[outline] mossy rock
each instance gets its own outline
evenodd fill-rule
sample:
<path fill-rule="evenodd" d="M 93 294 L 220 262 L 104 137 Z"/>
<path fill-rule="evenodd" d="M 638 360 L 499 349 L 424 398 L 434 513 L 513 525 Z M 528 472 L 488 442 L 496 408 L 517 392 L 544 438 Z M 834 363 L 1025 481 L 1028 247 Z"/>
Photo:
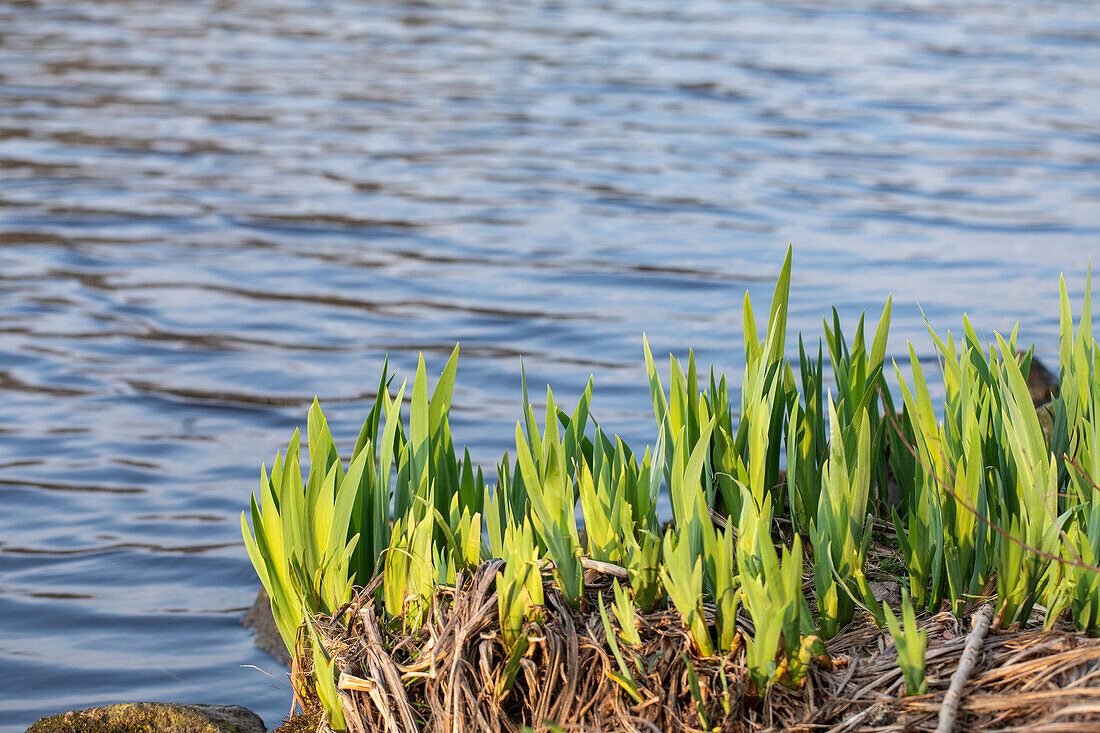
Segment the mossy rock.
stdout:
<path fill-rule="evenodd" d="M 295 716 L 286 720 L 282 726 L 271 732 L 274 733 L 315 733 L 318 729 L 319 724 L 321 720 L 321 714 L 319 710 Z"/>
<path fill-rule="evenodd" d="M 142 702 L 92 708 L 64 713 L 41 719 L 28 728 L 27 733 L 264 733 L 266 728 L 262 720 L 253 712 L 240 706 L 193 705 Z"/>

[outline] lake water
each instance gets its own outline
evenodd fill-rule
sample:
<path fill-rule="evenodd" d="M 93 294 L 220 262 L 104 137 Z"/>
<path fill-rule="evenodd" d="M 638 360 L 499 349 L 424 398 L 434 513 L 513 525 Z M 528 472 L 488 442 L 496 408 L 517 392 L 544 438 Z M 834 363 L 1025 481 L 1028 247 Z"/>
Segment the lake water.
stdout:
<path fill-rule="evenodd" d="M 695 354 L 740 380 L 741 300 L 747 289 L 763 312 L 788 241 L 795 247 L 790 327 L 815 336 L 834 303 L 847 321 L 895 296 L 890 353 L 901 361 L 911 338 L 921 357 L 933 357 L 920 309 L 937 329 L 958 328 L 964 309 L 986 333 L 1020 324 L 1021 337 L 1056 367 L 1058 274 L 1079 301 L 1089 257 L 1100 254 L 1100 13 L 1094 3 L 949 0 L 772 2 L 621 0 L 389 2 L 51 0 L 0 5 L 0 731 L 20 731 L 41 714 L 137 699 L 244 704 L 275 725 L 289 707 L 289 688 L 245 664 L 284 674 L 237 622 L 258 586 L 239 537 L 239 517 L 260 472 L 319 396 L 343 445 L 353 443 L 386 354 L 406 378 L 422 349 L 436 374 L 456 341 L 463 343 L 453 417 L 456 438 L 489 468 L 508 447 L 519 412 L 521 356 L 536 394 L 549 380 L 561 402 L 572 404 L 591 373 L 596 377 L 595 417 L 639 447 L 655 436 L 641 358 L 643 330 L 657 353 Z"/>

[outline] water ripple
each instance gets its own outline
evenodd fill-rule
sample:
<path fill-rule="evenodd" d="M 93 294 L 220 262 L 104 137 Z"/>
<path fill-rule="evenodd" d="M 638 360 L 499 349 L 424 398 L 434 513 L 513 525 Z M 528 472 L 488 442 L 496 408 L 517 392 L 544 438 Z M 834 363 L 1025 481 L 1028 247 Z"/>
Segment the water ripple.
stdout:
<path fill-rule="evenodd" d="M 21 730 L 39 715 L 123 698 L 245 703 L 274 724 L 287 708 L 288 689 L 242 664 L 274 669 L 230 612 L 251 602 L 257 582 L 236 533 L 260 464 L 284 444 L 319 394 L 342 449 L 350 449 L 373 395 L 386 353 L 399 382 L 412 374 L 420 350 L 436 371 L 457 340 L 463 350 L 453 412 L 455 439 L 492 473 L 518 417 L 521 360 L 535 395 L 547 381 L 566 403 L 596 376 L 595 417 L 638 447 L 655 437 L 640 360 L 643 330 L 657 354 L 688 350 L 738 381 L 743 363 L 741 305 L 747 291 L 760 317 L 788 240 L 796 244 L 789 331 L 817 332 L 832 303 L 849 322 L 895 295 L 890 350 L 904 364 L 910 339 L 922 361 L 933 356 L 924 326 L 957 327 L 964 309 L 985 333 L 1019 327 L 1050 366 L 1057 356 L 1057 273 L 1079 299 L 1088 257 L 1100 254 L 1100 18 L 1089 1 L 856 1 L 487 0 L 335 2 L 210 0 L 44 0 L 0 4 L 0 475 L 0 666 L 5 671 L 0 732 Z"/>

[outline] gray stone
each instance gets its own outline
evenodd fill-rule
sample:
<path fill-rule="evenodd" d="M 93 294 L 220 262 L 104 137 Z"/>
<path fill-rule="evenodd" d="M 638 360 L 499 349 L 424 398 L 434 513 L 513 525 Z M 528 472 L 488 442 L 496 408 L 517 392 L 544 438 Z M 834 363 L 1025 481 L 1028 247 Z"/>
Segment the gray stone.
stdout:
<path fill-rule="evenodd" d="M 901 607 L 902 599 L 901 585 L 895 581 L 870 581 L 869 586 L 876 601 L 880 603 L 884 601 L 893 608 Z"/>
<path fill-rule="evenodd" d="M 1053 412 L 1052 399 L 1058 398 L 1060 386 L 1058 378 L 1036 359 L 1032 358 L 1031 369 L 1028 378 L 1028 385 L 1041 427 L 1048 441 L 1052 440 L 1053 430 Z"/>
<path fill-rule="evenodd" d="M 264 733 L 266 728 L 261 718 L 251 711 L 241 706 L 193 705 L 165 703 L 140 702 L 92 708 L 65 713 L 41 719 L 28 728 L 26 733 Z"/>
<path fill-rule="evenodd" d="M 241 619 L 241 623 L 252 630 L 254 641 L 259 648 L 289 666 L 290 658 L 282 637 L 279 631 L 272 614 L 270 598 L 265 590 L 261 587 L 252 606 Z"/>
<path fill-rule="evenodd" d="M 1059 395 L 1059 377 L 1054 374 L 1034 357 L 1031 362 L 1031 367 L 1028 377 L 1028 387 L 1036 408 L 1048 403 Z"/>

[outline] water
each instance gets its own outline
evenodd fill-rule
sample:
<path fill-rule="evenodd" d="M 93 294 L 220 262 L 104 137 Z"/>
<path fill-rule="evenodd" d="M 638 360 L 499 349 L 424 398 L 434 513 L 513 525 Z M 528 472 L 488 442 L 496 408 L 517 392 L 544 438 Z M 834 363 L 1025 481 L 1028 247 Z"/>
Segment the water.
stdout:
<path fill-rule="evenodd" d="M 741 300 L 747 290 L 763 312 L 788 240 L 795 243 L 791 327 L 816 334 L 832 303 L 850 320 L 895 296 L 890 353 L 901 359 L 911 338 L 922 358 L 932 356 L 918 303 L 935 328 L 957 327 L 964 309 L 986 333 L 1014 324 L 1051 367 L 1056 361 L 1057 277 L 1063 271 L 1077 300 L 1089 257 L 1100 251 L 1100 15 L 1092 2 L 762 2 L 627 0 L 389 2 L 55 1 L 0 5 L 0 730 L 18 732 L 40 715 L 89 705 L 139 699 L 245 704 L 275 725 L 289 706 L 288 688 L 244 664 L 283 674 L 237 623 L 258 586 L 239 539 L 239 515 L 265 461 L 287 440 L 317 393 L 343 445 L 353 442 L 385 355 L 407 377 L 422 349 L 436 374 L 456 340 L 463 346 L 454 411 L 455 435 L 487 467 L 508 447 L 518 411 L 521 355 L 536 393 L 550 380 L 560 401 L 572 404 L 590 373 L 596 373 L 595 415 L 604 426 L 640 446 L 654 436 L 640 356 L 643 330 L 657 353 L 687 351 L 740 378 Z"/>

